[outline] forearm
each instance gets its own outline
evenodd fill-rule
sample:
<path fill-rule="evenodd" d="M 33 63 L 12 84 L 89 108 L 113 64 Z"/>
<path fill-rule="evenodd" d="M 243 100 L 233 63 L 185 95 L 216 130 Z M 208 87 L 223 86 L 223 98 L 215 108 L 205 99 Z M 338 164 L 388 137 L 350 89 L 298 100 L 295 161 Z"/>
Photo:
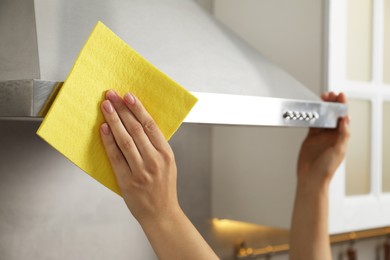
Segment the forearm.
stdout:
<path fill-rule="evenodd" d="M 177 212 L 173 213 L 171 217 L 142 223 L 140 223 L 151 244 L 159 259 L 162 260 L 180 259 L 197 260 L 201 260 L 203 259 L 208 260 L 219 259 L 190 221 L 180 209 Z"/>
<path fill-rule="evenodd" d="M 331 260 L 331 254 L 328 230 L 328 185 L 326 184 L 316 186 L 306 183 L 298 181 L 290 236 L 290 260 Z"/>

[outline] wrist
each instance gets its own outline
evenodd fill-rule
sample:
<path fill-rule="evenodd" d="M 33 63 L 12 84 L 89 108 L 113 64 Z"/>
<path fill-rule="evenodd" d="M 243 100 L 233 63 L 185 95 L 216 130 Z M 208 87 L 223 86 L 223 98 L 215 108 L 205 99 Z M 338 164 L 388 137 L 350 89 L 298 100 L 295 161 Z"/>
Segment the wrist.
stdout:
<path fill-rule="evenodd" d="M 148 232 L 148 230 L 168 230 L 174 228 L 174 226 L 181 222 L 187 218 L 182 210 L 179 206 L 174 208 L 173 208 L 166 212 L 162 214 L 158 214 L 140 219 L 138 221 L 145 232 Z"/>
<path fill-rule="evenodd" d="M 327 196 L 329 191 L 329 181 L 326 181 L 314 182 L 310 180 L 302 180 L 298 179 L 297 186 L 297 194 L 313 197 L 313 196 L 317 197 L 318 196 Z"/>

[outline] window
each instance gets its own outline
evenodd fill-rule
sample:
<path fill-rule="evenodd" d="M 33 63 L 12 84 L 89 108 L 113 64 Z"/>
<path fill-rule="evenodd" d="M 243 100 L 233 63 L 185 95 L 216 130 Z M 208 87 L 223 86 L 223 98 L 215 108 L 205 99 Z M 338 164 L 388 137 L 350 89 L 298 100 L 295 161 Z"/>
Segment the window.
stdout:
<path fill-rule="evenodd" d="M 329 91 L 345 92 L 349 98 L 349 110 L 351 117 L 351 139 L 345 163 L 336 175 L 331 187 L 332 191 L 330 202 L 330 225 L 332 234 L 389 225 L 390 221 L 390 170 L 390 54 L 390 0 L 329 0 L 328 77 Z"/>

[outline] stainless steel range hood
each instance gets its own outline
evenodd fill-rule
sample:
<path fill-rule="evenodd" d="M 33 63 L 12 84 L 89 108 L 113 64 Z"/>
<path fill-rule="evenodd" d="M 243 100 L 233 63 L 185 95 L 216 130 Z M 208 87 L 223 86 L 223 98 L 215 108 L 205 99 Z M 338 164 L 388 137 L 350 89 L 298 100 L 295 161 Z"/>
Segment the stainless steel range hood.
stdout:
<path fill-rule="evenodd" d="M 199 102 L 187 117 L 186 122 L 223 124 L 335 127 L 338 117 L 345 114 L 347 109 L 345 105 L 323 102 L 288 74 L 267 60 L 260 54 L 205 12 L 192 0 L 82 0 L 0 0 L 0 34 L 3 38 L 0 42 L 0 118 L 42 118 L 70 70 L 77 55 L 97 21 L 101 20 L 126 42 L 157 67 L 186 88 L 199 98 Z"/>

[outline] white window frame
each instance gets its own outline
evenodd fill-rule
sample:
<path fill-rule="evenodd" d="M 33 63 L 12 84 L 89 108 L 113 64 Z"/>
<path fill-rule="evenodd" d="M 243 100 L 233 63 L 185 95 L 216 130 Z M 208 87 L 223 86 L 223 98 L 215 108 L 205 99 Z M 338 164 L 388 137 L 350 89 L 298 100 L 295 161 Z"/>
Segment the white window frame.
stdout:
<path fill-rule="evenodd" d="M 347 8 L 348 0 L 327 0 L 328 13 L 327 66 L 327 83 L 329 91 L 344 92 L 351 99 L 357 99 L 371 101 L 371 180 L 370 193 L 366 195 L 350 196 L 346 196 L 345 181 L 345 163 L 342 164 L 335 176 L 330 189 L 330 210 L 329 225 L 331 234 L 354 231 L 390 225 L 390 193 L 382 193 L 382 105 L 384 101 L 390 102 L 390 86 L 383 83 L 383 45 L 384 35 L 383 31 L 384 27 L 384 0 L 373 0 L 373 9 L 372 74 L 372 80 L 368 82 L 357 82 L 346 79 L 347 51 Z M 351 120 L 359 120 L 359 118 L 351 118 Z"/>

